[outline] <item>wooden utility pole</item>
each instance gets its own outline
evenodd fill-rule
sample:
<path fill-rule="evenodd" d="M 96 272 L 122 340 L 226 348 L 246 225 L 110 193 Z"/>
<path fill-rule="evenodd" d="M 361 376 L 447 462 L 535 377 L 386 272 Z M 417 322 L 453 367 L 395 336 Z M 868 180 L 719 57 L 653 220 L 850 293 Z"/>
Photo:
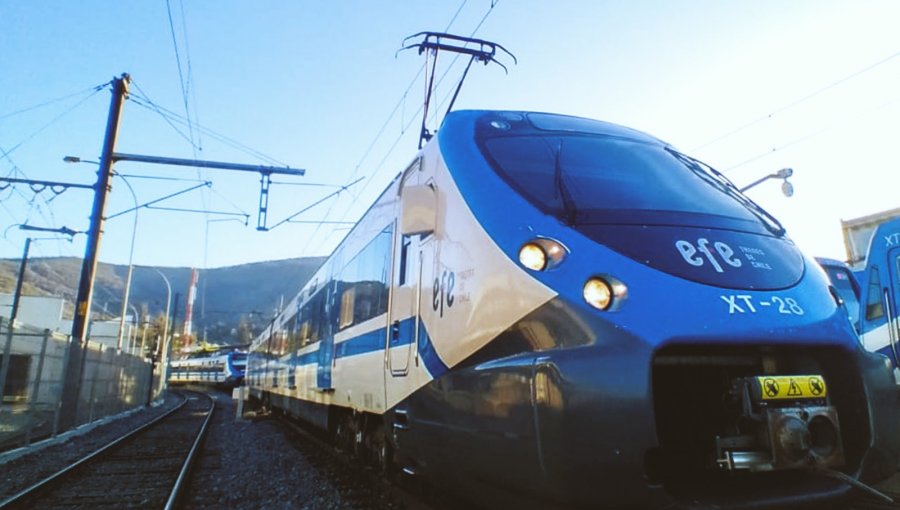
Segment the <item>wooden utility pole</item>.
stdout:
<path fill-rule="evenodd" d="M 113 155 L 118 134 L 119 120 L 123 104 L 128 92 L 130 78 L 128 74 L 124 74 L 120 77 L 112 80 L 112 95 L 105 137 L 99 166 L 89 230 L 79 283 L 67 362 L 65 367 L 63 379 L 64 383 L 60 414 L 60 423 L 63 430 L 67 430 L 76 425 L 81 375 L 84 360 L 83 351 L 87 336 L 94 282 L 103 227 L 105 211 L 112 173 Z"/>

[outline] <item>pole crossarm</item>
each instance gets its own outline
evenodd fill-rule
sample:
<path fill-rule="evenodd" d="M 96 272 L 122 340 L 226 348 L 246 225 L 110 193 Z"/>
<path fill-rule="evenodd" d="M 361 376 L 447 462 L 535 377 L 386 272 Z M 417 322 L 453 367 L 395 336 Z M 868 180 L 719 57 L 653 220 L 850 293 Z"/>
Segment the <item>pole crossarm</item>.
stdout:
<path fill-rule="evenodd" d="M 0 182 L 3 182 L 11 184 L 28 184 L 36 194 L 49 187 L 57 194 L 64 192 L 68 188 L 94 189 L 96 185 L 50 181 L 23 179 L 0 177 Z M 56 191 L 56 189 L 60 189 L 60 191 Z M 35 187 L 40 187 L 39 189 Z"/>
<path fill-rule="evenodd" d="M 85 232 L 82 231 L 77 231 L 64 226 L 57 228 L 38 227 L 25 224 L 20 224 L 19 229 L 21 230 L 58 233 L 72 237 L 77 234 Z"/>
<path fill-rule="evenodd" d="M 305 169 L 297 169 L 289 167 L 280 167 L 222 162 L 188 159 L 120 153 L 113 153 L 112 157 L 114 161 L 129 161 L 169 165 L 180 166 L 188 166 L 193 167 L 243 171 L 254 171 L 266 175 L 276 174 L 301 176 L 305 176 Z"/>
<path fill-rule="evenodd" d="M 119 153 L 113 153 L 111 158 L 115 161 L 129 161 L 158 164 L 229 170 L 258 172 L 261 176 L 260 198 L 259 205 L 257 231 L 268 231 L 267 221 L 269 190 L 271 183 L 271 174 L 305 176 L 305 169 L 297 169 L 289 167 L 279 167 L 222 162 L 154 156 Z"/>

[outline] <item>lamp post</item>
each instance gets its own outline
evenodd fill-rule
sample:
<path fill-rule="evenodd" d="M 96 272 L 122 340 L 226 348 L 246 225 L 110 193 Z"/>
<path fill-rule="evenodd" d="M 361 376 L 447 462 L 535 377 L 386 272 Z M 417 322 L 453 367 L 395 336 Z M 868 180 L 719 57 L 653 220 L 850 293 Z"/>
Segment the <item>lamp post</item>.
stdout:
<path fill-rule="evenodd" d="M 133 314 L 131 323 L 132 325 L 132 329 L 129 336 L 129 350 L 132 355 L 134 355 L 134 351 L 136 347 L 137 333 L 137 327 L 139 320 L 139 313 L 137 309 L 133 304 L 128 304 Z"/>
<path fill-rule="evenodd" d="M 133 270 L 133 258 L 139 210 L 136 194 L 127 179 L 120 175 L 118 175 L 131 193 L 135 205 L 134 214 L 133 229 L 131 238 L 128 267 L 120 317 L 120 321 L 117 336 L 117 348 L 120 352 L 122 348 L 125 317 L 129 301 Z"/>
<path fill-rule="evenodd" d="M 155 270 L 164 281 L 167 289 L 167 297 L 165 309 L 162 344 L 162 348 L 159 356 L 160 376 L 159 391 L 161 392 L 165 386 L 167 373 L 168 355 L 168 338 L 169 316 L 169 310 L 171 302 L 171 285 L 169 280 L 159 269 Z"/>
<path fill-rule="evenodd" d="M 740 191 L 744 192 L 757 185 L 769 179 L 784 179 L 781 188 L 784 195 L 790 198 L 793 194 L 793 186 L 787 179 L 793 175 L 793 168 L 783 168 L 775 173 L 767 175 L 741 188 Z"/>

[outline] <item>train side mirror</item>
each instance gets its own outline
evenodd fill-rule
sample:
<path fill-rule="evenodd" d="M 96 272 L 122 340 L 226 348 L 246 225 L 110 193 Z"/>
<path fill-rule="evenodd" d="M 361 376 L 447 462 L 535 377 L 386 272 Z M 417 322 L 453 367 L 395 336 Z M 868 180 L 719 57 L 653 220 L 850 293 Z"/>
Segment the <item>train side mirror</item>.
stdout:
<path fill-rule="evenodd" d="M 412 185 L 403 188 L 401 192 L 401 235 L 408 235 L 420 234 L 425 235 L 431 234 L 435 230 L 436 218 L 436 196 L 434 188 L 428 185 Z"/>

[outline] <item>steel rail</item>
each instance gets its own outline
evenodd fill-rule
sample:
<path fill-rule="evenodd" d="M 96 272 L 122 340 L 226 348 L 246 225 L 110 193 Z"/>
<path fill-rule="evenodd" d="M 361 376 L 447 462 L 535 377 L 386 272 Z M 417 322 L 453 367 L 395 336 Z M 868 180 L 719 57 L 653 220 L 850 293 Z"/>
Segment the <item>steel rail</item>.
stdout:
<path fill-rule="evenodd" d="M 206 435 L 207 431 L 215 410 L 215 401 L 209 394 L 203 393 L 198 393 L 205 396 L 210 402 L 210 409 L 204 422 L 180 471 L 164 508 L 166 510 L 173 510 L 178 499 L 182 494 L 182 490 L 201 444 Z"/>
<path fill-rule="evenodd" d="M 145 424 L 129 432 L 77 461 L 36 483 L 28 487 L 0 502 L 0 509 L 12 508 L 26 499 L 35 495 L 55 482 L 70 474 L 80 467 L 86 464 L 119 445 L 152 427 L 182 408 L 188 403 L 188 398 L 181 394 L 183 399 L 179 404 Z"/>

